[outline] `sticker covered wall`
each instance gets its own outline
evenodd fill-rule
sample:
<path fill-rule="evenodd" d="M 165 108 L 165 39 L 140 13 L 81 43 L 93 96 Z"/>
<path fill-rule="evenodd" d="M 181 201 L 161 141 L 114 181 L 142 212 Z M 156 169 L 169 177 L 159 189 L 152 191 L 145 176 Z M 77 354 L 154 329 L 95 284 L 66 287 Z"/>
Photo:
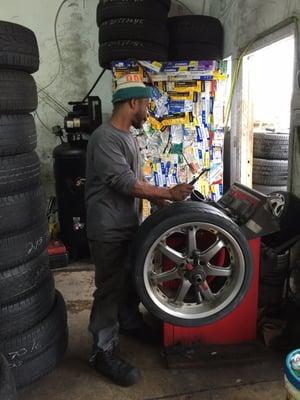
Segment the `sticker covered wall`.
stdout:
<path fill-rule="evenodd" d="M 112 70 L 115 84 L 115 80 L 128 73 L 139 74 L 147 85 L 152 87 L 152 98 L 149 109 L 149 116 L 141 131 L 135 131 L 139 142 L 144 164 L 144 173 L 147 181 L 157 186 L 168 187 L 183 182 L 189 182 L 205 168 L 209 168 L 209 172 L 203 175 L 195 185 L 204 195 L 214 200 L 218 200 L 223 195 L 223 154 L 224 132 L 224 114 L 226 93 L 227 61 L 195 61 L 167 62 L 163 63 L 143 61 L 117 61 L 112 63 Z"/>

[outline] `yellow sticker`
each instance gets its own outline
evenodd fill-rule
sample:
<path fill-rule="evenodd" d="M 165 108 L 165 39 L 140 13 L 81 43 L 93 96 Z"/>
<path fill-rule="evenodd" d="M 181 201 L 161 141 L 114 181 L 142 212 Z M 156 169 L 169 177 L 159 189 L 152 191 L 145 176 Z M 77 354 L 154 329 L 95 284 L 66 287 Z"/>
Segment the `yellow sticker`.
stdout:
<path fill-rule="evenodd" d="M 152 65 L 157 68 L 161 69 L 162 68 L 162 64 L 159 62 L 156 61 L 152 62 Z"/>
<path fill-rule="evenodd" d="M 164 127 L 174 125 L 178 125 L 185 124 L 186 122 L 186 114 L 188 113 L 181 113 L 181 114 L 169 116 L 165 116 L 161 122 L 161 126 Z"/>
<path fill-rule="evenodd" d="M 171 99 L 171 100 L 176 101 L 184 100 L 188 100 L 192 101 L 193 99 L 193 91 L 187 91 L 181 92 L 175 91 L 171 91 L 170 90 L 169 95 Z"/>
<path fill-rule="evenodd" d="M 225 80 L 227 79 L 226 75 L 221 73 L 222 72 L 216 71 L 214 71 L 213 74 L 213 79 L 216 80 Z"/>
<path fill-rule="evenodd" d="M 209 156 L 209 151 L 205 151 L 203 155 L 203 159 L 204 165 L 205 168 L 209 168 L 210 161 Z"/>
<path fill-rule="evenodd" d="M 150 117 L 149 115 L 148 120 L 151 126 L 154 130 L 160 131 L 163 125 L 158 120 L 151 116 Z"/>
<path fill-rule="evenodd" d="M 174 91 L 179 92 L 177 93 L 188 92 L 201 92 L 201 82 L 199 81 L 190 81 L 186 82 L 175 82 L 174 87 Z"/>

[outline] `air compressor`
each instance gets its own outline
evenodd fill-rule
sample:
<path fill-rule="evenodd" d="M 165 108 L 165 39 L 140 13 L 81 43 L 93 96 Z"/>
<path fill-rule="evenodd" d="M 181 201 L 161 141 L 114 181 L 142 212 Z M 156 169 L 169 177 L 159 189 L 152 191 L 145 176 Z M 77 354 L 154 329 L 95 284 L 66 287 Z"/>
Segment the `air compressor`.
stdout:
<path fill-rule="evenodd" d="M 53 151 L 53 163 L 55 182 L 57 208 L 60 227 L 60 238 L 70 254 L 71 259 L 76 260 L 88 256 L 89 252 L 86 230 L 86 219 L 84 195 L 86 160 L 86 151 L 89 138 L 93 131 L 101 125 L 102 119 L 101 101 L 99 97 L 95 96 L 91 96 L 82 102 L 69 102 L 73 109 L 64 119 L 64 128 L 57 126 L 53 128 L 53 133 L 61 139 L 61 144 L 56 147 Z"/>

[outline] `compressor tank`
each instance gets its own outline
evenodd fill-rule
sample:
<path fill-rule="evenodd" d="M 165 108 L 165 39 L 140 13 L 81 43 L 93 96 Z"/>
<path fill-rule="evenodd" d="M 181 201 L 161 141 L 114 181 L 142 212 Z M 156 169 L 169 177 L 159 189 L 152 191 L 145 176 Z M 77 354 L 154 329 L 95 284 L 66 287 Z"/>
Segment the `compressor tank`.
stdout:
<path fill-rule="evenodd" d="M 86 150 L 88 141 L 84 140 L 80 140 L 72 142 L 66 142 L 59 145 L 53 150 L 55 186 L 58 210 L 58 217 L 60 225 L 61 239 L 70 253 L 72 259 L 76 259 L 89 256 L 89 250 L 86 232 L 86 214 L 84 196 L 85 180 L 86 158 Z"/>

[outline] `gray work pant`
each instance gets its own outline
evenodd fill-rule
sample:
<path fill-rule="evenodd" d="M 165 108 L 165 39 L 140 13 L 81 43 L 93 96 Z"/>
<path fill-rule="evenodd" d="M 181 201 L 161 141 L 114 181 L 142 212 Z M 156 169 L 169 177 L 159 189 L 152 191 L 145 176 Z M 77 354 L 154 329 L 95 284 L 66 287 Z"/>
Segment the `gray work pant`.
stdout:
<path fill-rule="evenodd" d="M 125 329 L 132 329 L 137 328 L 142 318 L 138 308 L 139 300 L 134 286 L 130 253 L 131 242 L 129 241 L 107 243 L 98 241 L 90 241 L 89 243 L 93 260 L 95 264 L 95 283 L 96 289 L 94 293 L 94 301 L 90 317 L 89 330 L 93 334 L 94 342 L 94 350 L 100 349 L 104 351 L 113 345 L 118 341 L 119 330 L 119 326 Z"/>

